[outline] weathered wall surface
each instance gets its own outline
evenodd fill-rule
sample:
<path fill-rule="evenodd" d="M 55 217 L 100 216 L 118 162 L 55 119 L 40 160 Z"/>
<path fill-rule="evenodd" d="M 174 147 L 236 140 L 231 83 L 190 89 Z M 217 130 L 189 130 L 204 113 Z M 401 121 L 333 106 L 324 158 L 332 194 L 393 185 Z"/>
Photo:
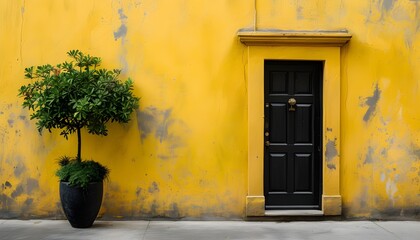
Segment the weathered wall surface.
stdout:
<path fill-rule="evenodd" d="M 103 58 L 103 67 L 122 68 L 124 77 L 131 77 L 135 83 L 135 93 L 142 98 L 140 107 L 128 125 L 111 125 L 108 138 L 84 135 L 83 156 L 102 162 L 111 168 L 110 180 L 106 183 L 104 201 L 101 213 L 104 217 L 136 218 L 153 216 L 207 218 L 238 218 L 244 215 L 247 163 L 247 89 L 245 48 L 235 36 L 240 28 L 299 30 L 328 30 L 347 29 L 354 35 L 349 44 L 342 49 L 341 92 L 341 143 L 340 149 L 341 169 L 341 188 L 345 216 L 374 218 L 397 217 L 420 217 L 420 100 L 419 90 L 420 78 L 420 1 L 412 0 L 330 1 L 326 0 L 304 1 L 297 0 L 165 1 L 160 0 L 76 1 L 29 0 L 13 1 L 0 1 L 0 218 L 27 217 L 61 217 L 57 179 L 54 175 L 57 156 L 76 154 L 76 136 L 67 141 L 59 136 L 58 132 L 37 134 L 34 122 L 29 120 L 29 113 L 21 108 L 21 99 L 17 99 L 17 89 L 24 83 L 23 70 L 27 66 L 64 61 L 67 50 L 78 49 Z"/>
<path fill-rule="evenodd" d="M 363 217 L 414 216 L 418 218 L 420 214 L 420 109 L 418 104 L 420 100 L 420 33 L 420 1 L 396 1 L 384 0 L 350 5 L 348 11 L 360 11 L 361 17 L 352 19 L 348 15 L 344 18 L 348 23 L 348 29 L 355 32 L 355 37 L 350 45 L 344 50 L 342 76 L 343 81 L 342 96 L 342 132 L 343 175 L 342 183 L 345 212 L 348 216 Z"/>
<path fill-rule="evenodd" d="M 29 113 L 21 109 L 21 99 L 17 99 L 17 90 L 23 83 L 23 67 L 48 63 L 56 63 L 66 60 L 66 52 L 71 49 L 79 49 L 90 54 L 102 57 L 104 67 L 123 69 L 123 78 L 131 77 L 135 83 L 135 93 L 141 97 L 141 106 L 133 117 L 133 121 L 126 125 L 111 125 L 108 137 L 89 136 L 84 132 L 82 154 L 107 165 L 111 170 L 110 180 L 105 186 L 105 194 L 101 214 L 107 217 L 140 217 L 159 216 L 176 218 L 181 217 L 242 217 L 246 192 L 246 117 L 244 67 L 242 61 L 244 49 L 237 39 L 236 33 L 239 28 L 252 25 L 252 4 L 242 1 L 213 1 L 209 2 L 189 1 L 23 1 L 0 1 L 1 38 L 0 91 L 0 214 L 1 218 L 16 217 L 54 217 L 61 214 L 58 196 L 58 182 L 54 174 L 57 168 L 56 159 L 61 155 L 76 155 L 76 135 L 67 141 L 59 136 L 59 132 L 37 134 L 34 122 L 29 120 Z"/>
<path fill-rule="evenodd" d="M 420 1 L 412 0 L 329 1 L 296 1 L 273 1 L 269 4 L 264 1 L 257 1 L 257 26 L 261 29 L 316 30 L 334 30 L 346 28 L 353 36 L 349 44 L 342 49 L 341 90 L 341 111 L 341 187 L 344 215 L 350 217 L 385 218 L 390 217 L 420 217 L 420 109 L 417 105 L 420 101 L 419 87 L 420 83 Z"/>

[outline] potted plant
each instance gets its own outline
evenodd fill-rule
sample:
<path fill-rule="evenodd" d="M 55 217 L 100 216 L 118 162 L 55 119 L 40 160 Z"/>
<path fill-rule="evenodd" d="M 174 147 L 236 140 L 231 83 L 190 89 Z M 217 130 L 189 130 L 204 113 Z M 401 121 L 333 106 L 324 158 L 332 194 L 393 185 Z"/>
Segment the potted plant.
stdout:
<path fill-rule="evenodd" d="M 35 119 L 37 128 L 40 133 L 46 128 L 50 133 L 52 129 L 60 129 L 63 137 L 67 139 L 69 134 L 77 133 L 78 144 L 76 157 L 62 157 L 59 161 L 60 168 L 56 173 L 60 180 L 60 198 L 64 212 L 71 225 L 76 228 L 86 228 L 92 225 L 99 211 L 101 205 L 103 192 L 103 181 L 109 174 L 109 169 L 99 163 L 92 160 L 83 160 L 81 155 L 82 129 L 87 129 L 88 133 L 106 136 L 107 132 L 106 123 L 111 122 L 127 123 L 132 113 L 138 106 L 139 98 L 133 94 L 133 82 L 129 79 L 123 82 L 118 80 L 120 70 L 110 70 L 99 68 L 101 62 L 100 58 L 84 54 L 78 50 L 72 50 L 66 54 L 73 60 L 55 65 L 48 64 L 25 69 L 25 78 L 31 79 L 31 83 L 21 86 L 18 96 L 23 97 L 23 107 L 32 110 L 31 119 Z"/>

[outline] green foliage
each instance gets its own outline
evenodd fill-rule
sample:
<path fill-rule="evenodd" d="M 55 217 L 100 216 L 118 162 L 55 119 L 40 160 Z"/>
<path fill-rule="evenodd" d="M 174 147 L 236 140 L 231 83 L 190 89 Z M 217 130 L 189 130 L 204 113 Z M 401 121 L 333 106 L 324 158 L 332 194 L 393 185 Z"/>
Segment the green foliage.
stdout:
<path fill-rule="evenodd" d="M 60 169 L 56 173 L 60 180 L 60 181 L 69 182 L 69 186 L 78 186 L 86 189 L 90 182 L 101 182 L 108 177 L 109 169 L 99 163 L 92 160 L 81 161 L 77 158 L 72 158 L 65 156 L 59 159 Z"/>
<path fill-rule="evenodd" d="M 86 187 L 89 182 L 101 181 L 108 176 L 109 170 L 97 162 L 91 161 L 82 161 L 81 154 L 81 129 L 86 127 L 89 133 L 99 135 L 107 135 L 106 123 L 111 122 L 127 123 L 132 113 L 138 106 L 139 98 L 133 95 L 133 82 L 129 79 L 123 82 L 118 80 L 121 71 L 117 69 L 111 70 L 100 68 L 101 59 L 97 57 L 86 55 L 78 50 L 73 50 L 66 53 L 73 61 L 52 65 L 48 64 L 39 66 L 32 66 L 25 69 L 25 78 L 31 79 L 31 83 L 21 86 L 18 96 L 23 97 L 23 107 L 32 110 L 31 119 L 35 119 L 37 128 L 40 133 L 46 128 L 50 133 L 52 129 L 61 129 L 61 134 L 68 140 L 68 135 L 77 132 L 78 138 L 78 150 L 76 158 L 63 157 L 59 163 L 61 167 L 56 174 L 62 181 L 69 181 L 72 186 Z"/>
<path fill-rule="evenodd" d="M 37 119 L 37 128 L 40 134 L 44 128 L 50 131 L 54 128 L 61 129 L 61 134 L 67 139 L 69 134 L 76 132 L 79 129 L 86 127 L 91 134 L 103 135 L 107 135 L 107 129 L 105 124 L 110 121 L 113 122 L 126 123 L 130 120 L 130 116 L 134 110 L 138 107 L 139 98 L 135 97 L 132 92 L 133 88 L 133 82 L 129 79 L 124 82 L 119 82 L 118 77 L 121 71 L 117 69 L 112 70 L 102 69 L 98 68 L 101 62 L 100 58 L 84 54 L 77 50 L 73 50 L 66 53 L 74 61 L 61 63 L 54 66 L 48 64 L 34 67 L 25 68 L 25 77 L 34 81 L 21 87 L 19 91 L 19 96 L 24 98 L 23 107 L 32 110 L 31 119 Z"/>

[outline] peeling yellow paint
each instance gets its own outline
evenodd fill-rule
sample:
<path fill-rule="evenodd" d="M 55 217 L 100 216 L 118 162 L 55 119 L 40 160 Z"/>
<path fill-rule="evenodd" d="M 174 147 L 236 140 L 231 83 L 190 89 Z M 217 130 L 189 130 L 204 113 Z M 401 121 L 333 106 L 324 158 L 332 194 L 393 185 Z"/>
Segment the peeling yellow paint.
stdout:
<path fill-rule="evenodd" d="M 337 206 L 342 202 L 343 214 L 348 217 L 419 217 L 420 199 L 420 108 L 416 106 L 420 101 L 420 1 L 400 0 L 348 0 L 336 1 L 322 0 L 310 1 L 288 0 L 266 1 L 262 0 L 168 1 L 155 0 L 87 1 L 20 0 L 22 1 L 0 1 L 0 217 L 62 217 L 58 196 L 58 180 L 54 175 L 58 156 L 75 154 L 76 140 L 73 135 L 67 142 L 55 132 L 38 135 L 28 112 L 20 107 L 17 90 L 23 83 L 23 69 L 28 66 L 65 61 L 64 52 L 76 48 L 103 58 L 104 68 L 123 68 L 123 78 L 130 77 L 135 81 L 135 93 L 142 98 L 132 122 L 123 126 L 111 124 L 108 138 L 90 136 L 84 131 L 83 155 L 106 164 L 111 170 L 110 180 L 105 185 L 104 203 L 100 213 L 102 217 L 134 218 L 139 217 L 202 218 L 209 217 L 236 218 L 246 216 L 247 196 L 260 196 L 262 174 L 250 171 L 262 172 L 261 166 L 248 161 L 248 157 L 263 159 L 262 151 L 247 143 L 258 144 L 263 133 L 248 141 L 248 129 L 264 117 L 258 110 L 255 116 L 250 116 L 249 92 L 262 91 L 260 83 L 251 81 L 263 81 L 260 75 L 249 77 L 252 60 L 247 49 L 237 38 L 238 29 L 310 31 L 347 29 L 352 35 L 351 41 L 338 52 L 326 54 L 340 59 L 325 67 L 338 68 L 339 72 L 324 77 L 324 93 L 328 92 L 328 102 L 323 105 L 339 112 L 326 112 L 325 119 L 340 119 L 332 124 L 324 123 L 324 187 L 325 200 Z M 269 48 L 259 52 L 275 58 L 300 54 L 309 58 L 322 55 L 322 51 L 306 48 Z M 340 93 L 335 96 L 336 86 L 327 83 L 338 76 Z M 249 174 L 256 174 L 258 181 L 249 183 Z M 260 104 L 261 98 L 251 104 Z"/>

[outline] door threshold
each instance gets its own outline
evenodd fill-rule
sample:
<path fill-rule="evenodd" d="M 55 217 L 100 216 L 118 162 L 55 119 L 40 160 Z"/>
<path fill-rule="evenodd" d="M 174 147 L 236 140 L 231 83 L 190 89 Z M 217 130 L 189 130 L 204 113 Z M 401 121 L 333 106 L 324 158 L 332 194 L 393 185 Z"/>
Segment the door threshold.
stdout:
<path fill-rule="evenodd" d="M 278 217 L 276 216 L 283 217 L 287 217 L 292 216 L 290 217 L 309 216 L 323 216 L 323 211 L 321 210 L 314 210 L 308 209 L 310 210 L 266 210 L 265 212 L 265 216 L 274 217 Z"/>

